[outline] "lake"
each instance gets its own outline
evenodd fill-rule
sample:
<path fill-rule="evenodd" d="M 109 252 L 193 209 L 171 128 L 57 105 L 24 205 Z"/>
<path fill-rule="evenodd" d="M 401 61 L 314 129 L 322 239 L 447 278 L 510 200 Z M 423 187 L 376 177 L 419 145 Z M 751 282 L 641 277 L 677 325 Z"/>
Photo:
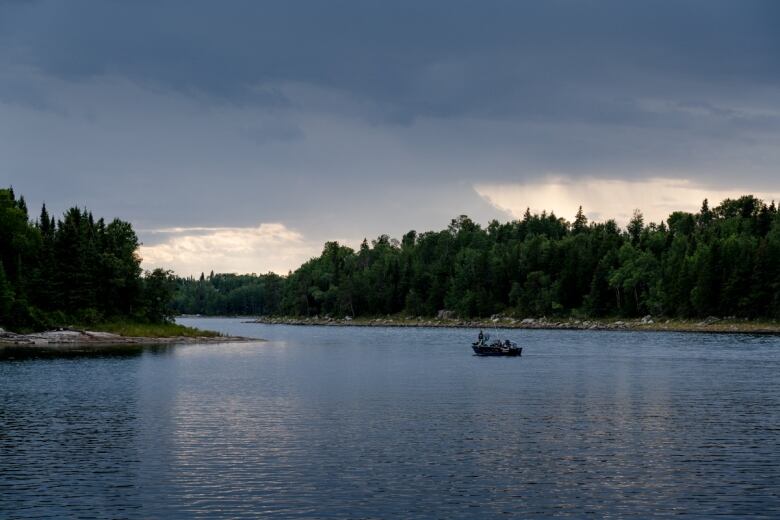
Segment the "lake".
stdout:
<path fill-rule="evenodd" d="M 122 348 L 88 353 L 10 351 L 0 352 L 0 518 L 354 518 L 635 517 L 687 515 L 691 517 L 778 517 L 780 513 L 780 337 L 600 331 L 507 331 L 524 349 L 522 358 L 477 358 L 468 347 L 478 331 L 465 329 L 302 327 L 242 323 L 242 319 L 187 319 L 180 323 L 241 335 L 266 338 L 267 342 Z"/>

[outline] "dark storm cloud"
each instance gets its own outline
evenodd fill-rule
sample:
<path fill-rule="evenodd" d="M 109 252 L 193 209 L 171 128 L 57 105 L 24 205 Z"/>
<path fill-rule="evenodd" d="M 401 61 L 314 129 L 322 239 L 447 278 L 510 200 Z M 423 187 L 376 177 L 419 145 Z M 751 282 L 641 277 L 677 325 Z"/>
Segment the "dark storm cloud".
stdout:
<path fill-rule="evenodd" d="M 283 95 L 257 91 L 257 86 L 280 81 L 295 81 L 339 89 L 380 104 L 388 116 L 404 121 L 419 115 L 455 116 L 463 114 L 520 115 L 531 118 L 598 119 L 617 123 L 642 122 L 641 111 L 634 105 L 632 93 L 660 95 L 672 92 L 694 102 L 704 86 L 715 93 L 753 85 L 771 85 L 780 79 L 780 30 L 780 8 L 777 2 L 740 2 L 711 0 L 638 2 L 610 1 L 481 2 L 469 1 L 410 2 L 287 0 L 275 2 L 236 1 L 217 3 L 209 1 L 167 2 L 73 1 L 14 2 L 3 7 L 3 43 L 5 59 L 28 64 L 65 79 L 111 74 L 191 92 L 203 92 L 230 102 L 285 103 Z"/>

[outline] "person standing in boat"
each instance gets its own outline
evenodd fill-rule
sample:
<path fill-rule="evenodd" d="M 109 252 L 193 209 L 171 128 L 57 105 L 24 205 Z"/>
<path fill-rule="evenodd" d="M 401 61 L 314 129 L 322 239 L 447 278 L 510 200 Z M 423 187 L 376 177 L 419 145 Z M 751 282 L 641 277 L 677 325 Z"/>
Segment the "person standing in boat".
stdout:
<path fill-rule="evenodd" d="M 482 329 L 480 329 L 478 336 L 478 342 L 479 344 L 483 344 L 484 342 L 484 335 Z"/>

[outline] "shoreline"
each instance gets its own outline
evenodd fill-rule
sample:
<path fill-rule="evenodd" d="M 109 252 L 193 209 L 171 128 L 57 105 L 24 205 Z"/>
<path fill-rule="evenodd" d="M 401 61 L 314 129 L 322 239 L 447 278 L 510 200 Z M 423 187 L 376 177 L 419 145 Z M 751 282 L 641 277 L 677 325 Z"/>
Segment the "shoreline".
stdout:
<path fill-rule="evenodd" d="M 238 342 L 265 341 L 260 339 L 248 338 L 236 336 L 176 336 L 160 337 L 126 336 L 106 332 L 66 329 L 27 334 L 18 334 L 0 329 L 0 348 L 7 346 L 27 346 L 31 347 L 42 346 L 86 346 L 90 345 L 99 346 L 150 345 L 173 344 L 219 343 Z"/>
<path fill-rule="evenodd" d="M 401 317 L 379 318 L 348 318 L 338 319 L 327 317 L 294 318 L 290 317 L 258 317 L 243 322 L 274 325 L 309 326 L 378 327 L 442 328 L 503 329 L 540 330 L 622 331 L 665 332 L 780 335 L 780 323 L 773 322 L 748 321 L 736 319 L 723 319 L 712 317 L 701 320 L 670 320 L 645 317 L 641 319 L 607 320 L 580 320 L 574 319 L 558 320 L 542 318 L 517 319 L 505 317 L 477 320 L 405 318 Z"/>

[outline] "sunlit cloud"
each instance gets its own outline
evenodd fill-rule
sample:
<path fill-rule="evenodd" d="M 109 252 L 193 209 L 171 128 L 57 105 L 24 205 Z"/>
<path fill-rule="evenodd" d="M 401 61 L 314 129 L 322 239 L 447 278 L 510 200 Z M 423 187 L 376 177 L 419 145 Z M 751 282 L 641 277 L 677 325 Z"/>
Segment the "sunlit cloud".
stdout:
<path fill-rule="evenodd" d="M 562 177 L 551 177 L 540 181 L 506 184 L 478 184 L 473 187 L 478 194 L 497 208 L 510 213 L 514 218 L 521 218 L 527 207 L 533 212 L 553 211 L 557 216 L 572 220 L 580 205 L 588 217 L 594 220 L 615 219 L 621 226 L 629 221 L 635 209 L 641 209 L 646 222 L 662 222 L 674 211 L 697 211 L 706 197 L 712 207 L 724 199 L 737 197 L 747 194 L 752 194 L 767 201 L 780 199 L 780 193 L 763 193 L 745 188 L 711 188 L 686 179 L 654 178 L 643 180 L 602 179 L 596 178 L 573 179 Z"/>
<path fill-rule="evenodd" d="M 166 228 L 142 231 L 148 235 L 169 235 L 161 243 L 140 246 L 144 269 L 162 268 L 174 270 L 177 274 L 198 276 L 201 272 L 270 273 L 285 274 L 318 253 L 322 245 L 308 240 L 300 233 L 290 229 L 280 223 L 263 223 L 255 227 L 188 227 Z"/>

